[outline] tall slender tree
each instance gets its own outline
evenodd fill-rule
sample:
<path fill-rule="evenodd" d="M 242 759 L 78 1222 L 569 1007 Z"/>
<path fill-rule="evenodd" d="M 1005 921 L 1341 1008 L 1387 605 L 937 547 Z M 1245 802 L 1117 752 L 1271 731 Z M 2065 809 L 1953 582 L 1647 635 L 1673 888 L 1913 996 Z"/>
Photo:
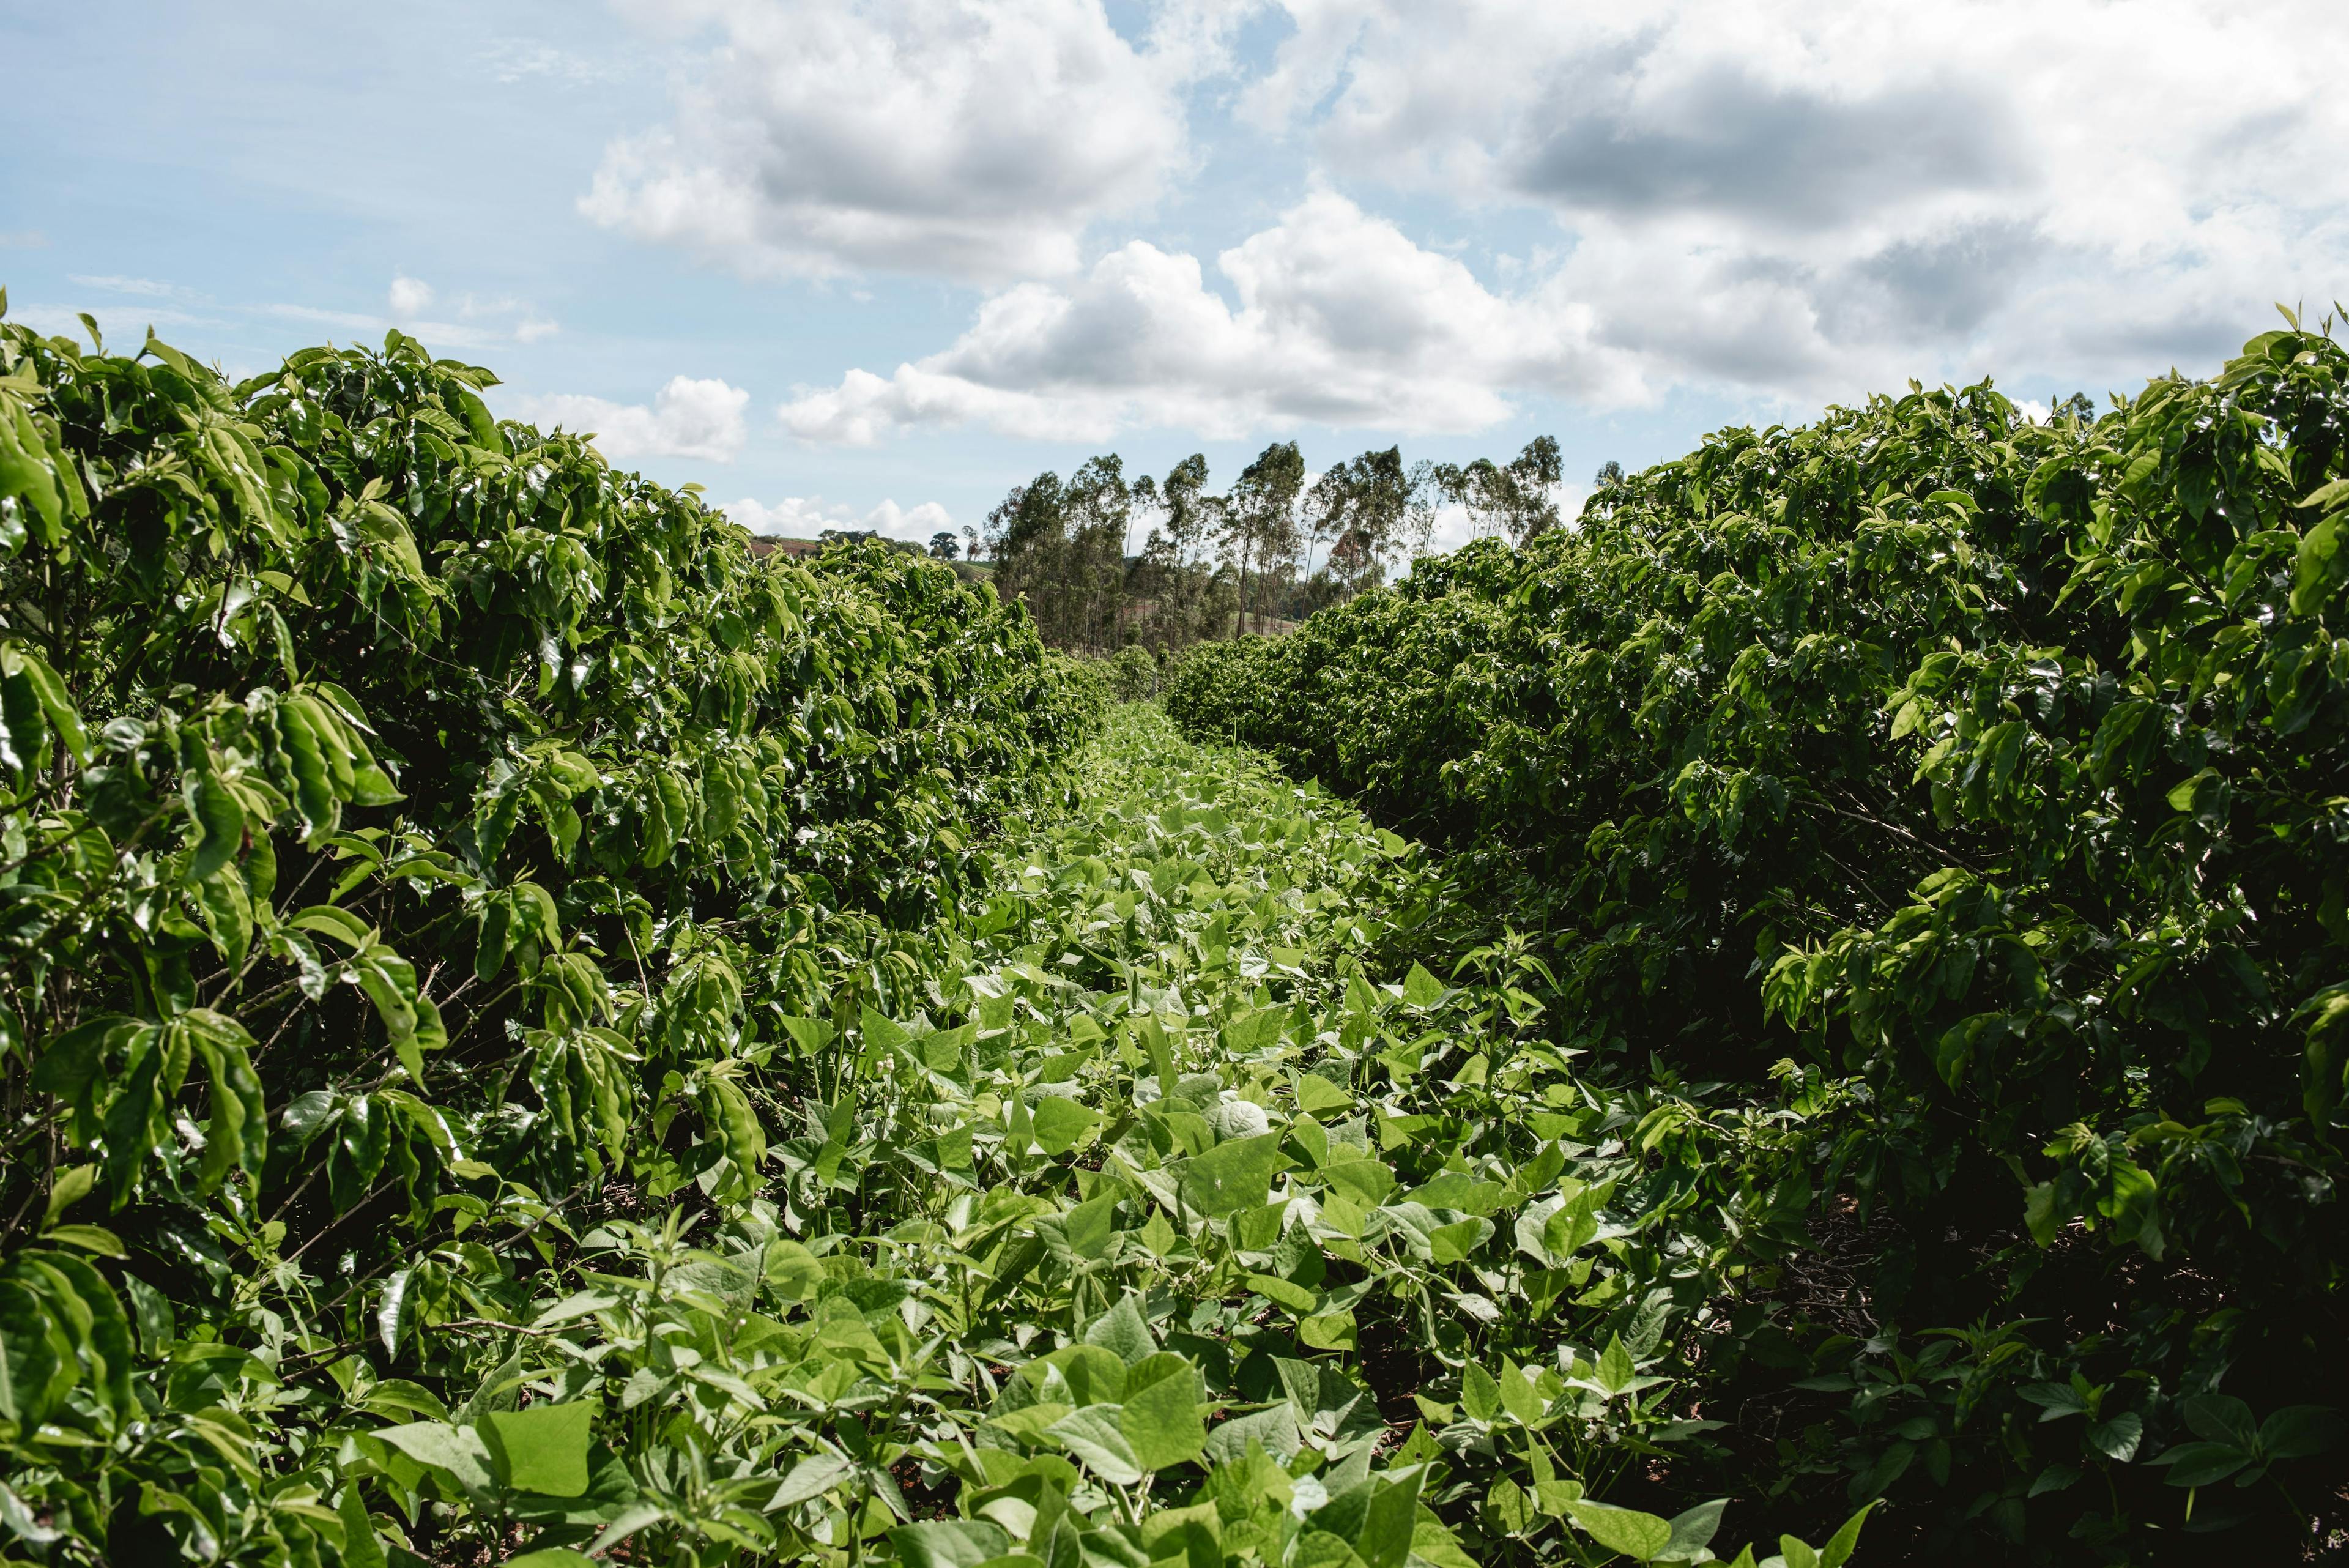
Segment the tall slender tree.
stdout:
<path fill-rule="evenodd" d="M 1466 509 L 1476 535 L 1503 534 L 1517 544 L 1559 524 L 1556 494 L 1562 481 L 1562 454 L 1554 436 L 1539 436 L 1506 466 L 1480 458 L 1465 465 L 1438 464 L 1433 471 L 1436 483 L 1449 499 Z"/>
<path fill-rule="evenodd" d="M 1042 636 L 1058 646 L 1099 649 L 1115 647 L 1125 593 L 1124 547 L 1133 499 L 1119 456 L 1104 455 L 1089 460 L 1064 482 L 1050 472 L 1013 489 L 987 518 L 985 540 L 995 564 L 998 592 L 1026 601 Z"/>
<path fill-rule="evenodd" d="M 1265 581 L 1275 564 L 1291 561 L 1301 541 L 1298 504 L 1305 472 L 1302 456 L 1295 441 L 1270 444 L 1244 470 L 1227 497 L 1221 520 L 1225 549 L 1237 559 L 1239 573 L 1240 613 L 1235 623 L 1235 639 L 1247 629 L 1248 607 L 1262 601 Z M 1250 565 L 1257 567 L 1255 596 L 1250 597 Z"/>
<path fill-rule="evenodd" d="M 1425 524 L 1432 523 L 1435 499 L 1432 463 L 1404 464 L 1399 447 L 1365 452 L 1324 472 L 1306 496 L 1303 510 L 1313 543 L 1327 543 L 1330 553 L 1322 573 L 1331 580 L 1331 598 L 1345 597 L 1382 578 L 1386 566 L 1416 544 L 1424 544 Z"/>

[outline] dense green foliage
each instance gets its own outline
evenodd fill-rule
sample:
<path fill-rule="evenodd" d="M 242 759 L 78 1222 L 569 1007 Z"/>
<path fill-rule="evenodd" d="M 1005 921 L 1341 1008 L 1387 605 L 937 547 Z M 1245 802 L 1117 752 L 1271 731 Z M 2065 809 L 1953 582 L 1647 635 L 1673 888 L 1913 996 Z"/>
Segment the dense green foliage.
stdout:
<path fill-rule="evenodd" d="M 2024 1551 L 2044 1560 L 2143 1559 L 2187 1528 L 2228 1529 L 2278 1553 L 2344 1521 L 2332 1407 L 2349 1403 L 2336 1345 L 2349 1247 L 2339 1216 L 2349 994 L 2349 353 L 2298 325 L 2257 338 L 2213 380 L 2159 379 L 2100 419 L 2030 423 L 1989 386 L 1878 399 L 1802 429 L 1723 431 L 1688 457 L 1599 490 L 1575 529 L 1421 563 L 1409 581 L 1315 617 L 1293 638 L 1200 649 L 1167 677 L 1167 707 L 1191 732 L 1241 739 L 1444 846 L 1486 906 L 1506 910 L 1555 973 L 1557 1034 L 1602 1083 L 1727 1084 L 1695 1097 L 1750 1109 L 1709 1119 L 1707 1160 L 1786 1169 L 1773 1211 L 1805 1238 L 1797 1251 L 1746 1232 L 1688 1282 L 1727 1332 L 1682 1339 L 1723 1463 L 1787 1496 L 1889 1497 L 1883 1525 L 1931 1555 Z M 1699 1493 L 1721 1482 L 1695 1455 L 1671 1472 Z"/>
<path fill-rule="evenodd" d="M 961 897 L 982 835 L 1100 715 L 1103 682 L 1044 652 L 1027 620 L 939 566 L 872 545 L 839 546 L 808 568 L 751 562 L 744 535 L 696 500 L 611 471 L 581 441 L 492 420 L 479 395 L 492 379 L 393 335 L 382 354 L 312 349 L 238 387 L 155 342 L 123 358 L 0 327 L 0 1065 L 7 1119 L 0 1167 L 0 1539 L 55 1561 L 116 1560 L 320 1561 L 374 1505 L 413 1501 L 420 1472 L 344 1435 L 473 1398 L 476 1412 L 515 1407 L 496 1332 L 466 1328 L 574 1273 L 595 1220 L 647 1215 L 653 1229 L 745 1210 L 787 1126 L 841 1086 L 781 1023 L 904 984 L 878 961 L 891 931 Z M 705 1452 L 644 1455 L 636 1490 L 694 1519 Z M 342 1480 L 363 1473 L 390 1489 L 364 1499 Z"/>
<path fill-rule="evenodd" d="M 906 553 L 843 541 L 806 566 L 763 561 L 697 500 L 612 472 L 584 444 L 488 417 L 485 376 L 393 335 L 381 354 L 316 349 L 236 388 L 155 342 L 126 359 L 0 327 L 0 722 L 7 1158 L 0 1181 L 0 1557 L 57 1564 L 807 1563 L 1016 1568 L 1465 1568 L 1474 1561 L 1710 1561 L 1726 1498 L 1661 1512 L 1640 1460 L 1702 1437 L 1675 1408 L 1686 1361 L 1666 1334 L 1696 1234 L 1713 1268 L 1740 1226 L 1774 1223 L 1765 1168 L 1701 1165 L 1685 1097 L 1579 1085 L 1550 1037 L 1539 967 L 1512 945 L 1476 947 L 1454 886 L 1419 850 L 1244 754 L 1188 747 L 1154 708 L 1104 709 L 1156 675 L 1148 653 L 1084 663 L 1045 652 L 1026 614 Z M 1785 1537 L 1769 1564 L 1845 1563 L 1858 1518 L 1815 1549 Z M 1450 986 L 1405 954 L 1449 952 Z"/>

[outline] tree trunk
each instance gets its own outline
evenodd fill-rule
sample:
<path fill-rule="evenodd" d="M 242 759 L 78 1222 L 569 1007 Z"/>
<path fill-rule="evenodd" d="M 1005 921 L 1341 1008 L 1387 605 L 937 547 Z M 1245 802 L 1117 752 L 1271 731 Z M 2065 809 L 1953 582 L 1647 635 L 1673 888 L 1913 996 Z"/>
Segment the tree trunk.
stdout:
<path fill-rule="evenodd" d="M 1247 566 L 1249 552 L 1245 537 L 1241 550 L 1237 603 L 1236 607 L 1235 627 L 1233 640 L 1237 641 L 1247 633 Z"/>

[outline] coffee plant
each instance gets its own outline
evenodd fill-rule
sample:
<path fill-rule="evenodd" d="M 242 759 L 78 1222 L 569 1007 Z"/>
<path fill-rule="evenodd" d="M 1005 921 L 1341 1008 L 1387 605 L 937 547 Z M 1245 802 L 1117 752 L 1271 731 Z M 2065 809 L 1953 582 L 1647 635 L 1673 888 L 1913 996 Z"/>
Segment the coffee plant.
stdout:
<path fill-rule="evenodd" d="M 381 353 L 314 348 L 239 386 L 154 341 L 127 358 L 0 326 L 0 899 L 6 1158 L 0 1159 L 0 1536 L 46 1561 L 385 1561 L 355 1478 L 370 1464 L 415 1507 L 419 1478 L 360 1419 L 512 1412 L 511 1443 L 586 1418 L 486 1366 L 459 1391 L 446 1382 L 533 1278 L 577 1268 L 594 1220 L 670 1228 L 739 1210 L 765 1182 L 781 1106 L 814 1091 L 813 1066 L 777 1021 L 892 985 L 886 921 L 922 919 L 957 897 L 989 832 L 1037 771 L 1099 721 L 1100 691 L 1044 654 L 1025 619 L 936 567 L 870 545 L 835 550 L 809 568 L 753 563 L 744 535 L 697 500 L 610 471 L 582 441 L 492 420 L 480 396 L 493 378 L 392 335 Z M 493 1492 L 579 1499 L 518 1448 L 496 1459 Z M 419 1551 L 440 1526 L 428 1511 L 409 1521 Z"/>
<path fill-rule="evenodd" d="M 2291 317 L 2206 381 L 2165 377 L 2102 415 L 2030 421 L 1989 385 L 1876 398 L 1799 429 L 1723 431 L 1693 453 L 1599 491 L 1574 528 L 1421 562 L 1406 582 L 1314 617 L 1294 637 L 1204 646 L 1167 675 L 1165 706 L 1189 732 L 1247 742 L 1444 850 L 1465 901 L 1507 917 L 1556 989 L 1538 992 L 1588 1093 L 1686 1092 L 1709 1159 L 1775 1174 L 1764 1224 L 1726 1215 L 1719 1262 L 1695 1230 L 1661 1345 L 1680 1345 L 1679 1390 L 1723 1425 L 1661 1469 L 1677 1487 L 1759 1490 L 1806 1509 L 1883 1500 L 1876 1542 L 1938 1561 L 2200 1561 L 2195 1532 L 2225 1532 L 2247 1560 L 2293 1561 L 2349 1528 L 2336 1408 L 2349 1401 L 2334 1345 L 2349 1250 L 2335 1197 L 2349 1116 L 2349 352 Z"/>

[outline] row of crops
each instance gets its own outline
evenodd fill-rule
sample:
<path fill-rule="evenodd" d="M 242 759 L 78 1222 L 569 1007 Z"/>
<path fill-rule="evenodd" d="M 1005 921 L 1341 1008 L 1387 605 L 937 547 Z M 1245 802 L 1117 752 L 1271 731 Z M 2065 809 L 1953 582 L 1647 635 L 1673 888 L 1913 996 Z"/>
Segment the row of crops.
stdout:
<path fill-rule="evenodd" d="M 0 1558 L 57 1564 L 869 1563 L 1007 1568 L 1464 1568 L 1479 1561 L 1702 1562 L 1764 1534 L 1738 1561 L 1837 1566 L 1862 1528 L 1847 1507 L 1775 1520 L 1753 1498 L 1675 1500 L 1650 1462 L 1702 1434 L 1666 1364 L 1688 1238 L 1777 1223 L 1766 1172 L 1701 1164 L 1684 1096 L 1577 1079 L 1540 958 L 1483 924 L 1425 853 L 1244 753 L 1185 743 L 1154 708 L 1106 709 L 1112 675 L 1045 652 L 1026 616 L 937 566 L 865 545 L 766 563 L 696 498 L 614 473 L 583 442 L 490 417 L 486 375 L 393 335 L 381 352 L 315 349 L 236 386 L 155 341 L 114 357 L 0 323 Z"/>
<path fill-rule="evenodd" d="M 1101 682 L 1042 651 L 1027 621 L 936 567 L 868 545 L 801 566 L 752 562 L 744 535 L 686 494 L 612 472 L 582 441 L 492 420 L 480 396 L 493 379 L 393 335 L 382 353 L 314 348 L 239 386 L 158 343 L 114 357 L 0 324 L 0 1059 L 6 1117 L 0 1163 L 0 1555 L 56 1563 L 469 1561 L 522 1526 L 667 1528 L 716 1562 L 745 1537 L 719 1480 L 786 1443 L 763 1396 L 693 1347 L 713 1320 L 638 1314 L 629 1333 L 507 1329 L 541 1293 L 613 1271 L 659 1293 L 667 1257 L 730 1224 L 778 1224 L 767 1190 L 795 1138 L 859 1125 L 852 1064 L 813 1040 L 869 1007 L 903 1016 L 923 1003 L 897 932 L 965 895 L 984 837 L 1099 718 Z"/>
<path fill-rule="evenodd" d="M 112 356 L 0 324 L 0 1558 L 60 1564 L 907 1563 L 916 1568 L 1399 1568 L 1737 1560 L 2191 1561 L 2206 1532 L 2267 1561 L 2323 1550 L 2343 1518 L 2336 1194 L 2349 1063 L 2349 354 L 2297 327 L 2257 339 L 2211 383 L 2163 380 L 2101 419 L 2029 423 L 1988 387 L 1878 400 L 1798 431 L 1740 431 L 1599 493 L 1576 529 L 1433 561 L 1286 637 L 1206 647 L 1165 674 L 1164 709 L 1108 704 L 1144 673 L 1048 653 L 1022 609 L 873 545 L 766 562 L 697 497 L 614 472 L 584 442 L 491 417 L 488 375 L 392 334 L 382 351 L 313 349 L 239 385 L 155 342 Z"/>
<path fill-rule="evenodd" d="M 2255 339 L 2212 380 L 2160 379 L 2103 415 L 2031 422 L 1988 386 L 1875 399 L 1803 429 L 1738 430 L 1596 495 L 1575 530 L 1420 563 L 1407 582 L 1315 617 L 1294 637 L 1205 648 L 1171 674 L 1166 706 L 1189 732 L 1239 740 L 1361 802 L 1380 822 L 1443 847 L 1475 903 L 1506 914 L 1545 967 L 1550 1041 L 1594 1085 L 1675 1097 L 1638 1146 L 1701 1182 L 1737 1169 L 1757 1200 L 1688 1221 L 1661 1298 L 1573 1293 L 1567 1304 L 1645 1343 L 1711 1426 L 1661 1469 L 1676 1489 L 1759 1490 L 1812 1508 L 1887 1499 L 1872 1537 L 1932 1557 L 2141 1562 L 2217 1531 L 2265 1561 L 2292 1561 L 2343 1527 L 2341 1302 L 2349 1251 L 2337 1197 L 2349 1112 L 2349 353 L 2296 323 Z M 1649 1210 L 1618 1189 L 1602 1222 L 1634 1225 Z"/>

